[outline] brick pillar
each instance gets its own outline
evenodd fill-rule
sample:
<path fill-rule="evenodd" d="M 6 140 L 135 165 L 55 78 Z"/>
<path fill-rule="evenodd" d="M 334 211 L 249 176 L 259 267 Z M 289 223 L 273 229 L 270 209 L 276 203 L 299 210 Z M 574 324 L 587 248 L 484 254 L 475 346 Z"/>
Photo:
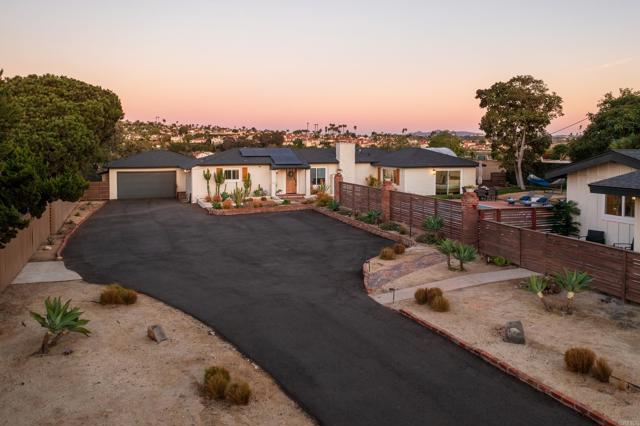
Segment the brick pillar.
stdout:
<path fill-rule="evenodd" d="M 478 245 L 478 211 L 477 207 L 479 203 L 479 198 L 475 192 L 468 191 L 463 194 L 461 202 L 462 206 L 462 243 L 469 244 L 476 246 Z"/>
<path fill-rule="evenodd" d="M 343 180 L 343 177 L 339 169 L 338 171 L 334 177 L 334 186 L 333 184 L 334 199 L 338 202 L 340 202 L 341 189 L 340 185 Z"/>
<path fill-rule="evenodd" d="M 389 180 L 385 180 L 381 189 L 381 200 L 382 218 L 383 222 L 387 222 L 391 220 L 391 192 L 393 189 L 393 183 Z"/>

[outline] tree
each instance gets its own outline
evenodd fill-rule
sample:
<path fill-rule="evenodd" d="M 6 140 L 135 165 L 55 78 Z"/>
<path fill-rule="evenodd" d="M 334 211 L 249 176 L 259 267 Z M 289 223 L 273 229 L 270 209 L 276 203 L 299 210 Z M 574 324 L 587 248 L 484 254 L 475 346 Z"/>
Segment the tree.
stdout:
<path fill-rule="evenodd" d="M 557 160 L 563 160 L 567 159 L 569 152 L 569 148 L 568 144 L 558 144 L 554 146 L 553 146 L 550 151 L 548 155 L 550 159 Z"/>
<path fill-rule="evenodd" d="M 569 155 L 573 161 L 585 159 L 602 153 L 611 148 L 640 148 L 640 92 L 628 88 L 619 90 L 619 96 L 616 97 L 610 93 L 605 94 L 604 98 L 598 103 L 598 113 L 588 113 L 590 121 L 582 136 L 569 144 Z"/>
<path fill-rule="evenodd" d="M 554 233 L 567 236 L 578 236 L 580 231 L 580 223 L 575 220 L 575 217 L 580 216 L 580 210 L 575 201 L 570 200 L 568 201 L 561 200 L 553 205 L 552 225 L 551 232 Z"/>
<path fill-rule="evenodd" d="M 451 149 L 456 155 L 464 155 L 464 149 L 462 145 L 462 139 L 453 133 L 445 130 L 446 131 L 432 132 L 429 138 L 429 147 L 443 147 Z"/>
<path fill-rule="evenodd" d="M 477 90 L 476 98 L 480 100 L 480 107 L 488 109 L 480 121 L 480 127 L 492 141 L 492 149 L 505 169 L 515 172 L 517 184 L 520 188 L 525 189 L 525 184 L 523 174 L 523 166 L 526 160 L 535 162 L 546 150 L 550 144 L 550 138 L 545 129 L 550 124 L 551 120 L 562 115 L 562 98 L 554 92 L 549 93 L 547 86 L 542 80 L 538 80 L 531 76 L 515 76 L 508 81 L 494 83 L 490 88 Z"/>

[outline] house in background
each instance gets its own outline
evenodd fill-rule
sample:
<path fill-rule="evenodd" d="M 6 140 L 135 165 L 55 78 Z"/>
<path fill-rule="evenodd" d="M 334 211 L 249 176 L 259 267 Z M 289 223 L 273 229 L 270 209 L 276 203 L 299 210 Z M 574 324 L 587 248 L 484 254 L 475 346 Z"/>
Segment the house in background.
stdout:
<path fill-rule="evenodd" d="M 407 148 L 390 152 L 377 148 L 357 148 L 353 143 L 338 142 L 335 148 L 235 148 L 198 159 L 166 151 L 151 151 L 114 161 L 108 164 L 110 183 L 110 199 L 173 197 L 182 195 L 195 203 L 200 198 L 207 196 L 207 186 L 203 174 L 207 169 L 213 174 L 220 171 L 225 175 L 225 183 L 221 189 L 230 192 L 237 186 L 242 187 L 244 177 L 251 176 L 252 191 L 260 186 L 269 195 L 296 197 L 309 197 L 314 187 L 325 184 L 332 193 L 334 177 L 340 169 L 344 182 L 366 185 L 368 177 L 374 177 L 380 182 L 386 179 L 391 180 L 399 191 L 410 192 L 422 195 L 459 194 L 464 186 L 476 185 L 476 162 L 433 150 L 417 148 Z M 209 189 L 213 192 L 214 183 L 212 178 Z"/>
<path fill-rule="evenodd" d="M 567 176 L 567 199 L 575 201 L 582 212 L 578 220 L 581 225 L 581 235 L 587 235 L 589 230 L 604 231 L 605 242 L 610 245 L 629 246 L 634 240 L 634 236 L 637 231 L 636 220 L 636 212 L 640 213 L 637 195 L 631 191 L 626 191 L 622 185 L 617 192 L 614 185 L 620 185 L 628 179 L 623 177 L 640 169 L 640 149 L 614 149 L 597 156 L 554 169 L 546 174 L 547 180 Z"/>

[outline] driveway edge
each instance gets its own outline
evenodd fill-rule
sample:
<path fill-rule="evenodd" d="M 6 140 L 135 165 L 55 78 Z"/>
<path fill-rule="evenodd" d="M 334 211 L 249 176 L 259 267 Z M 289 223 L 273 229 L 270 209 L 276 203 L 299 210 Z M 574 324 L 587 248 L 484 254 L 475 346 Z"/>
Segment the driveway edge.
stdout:
<path fill-rule="evenodd" d="M 449 332 L 429 322 L 418 317 L 412 313 L 404 309 L 398 311 L 403 315 L 424 327 L 432 331 L 480 358 L 497 368 L 527 384 L 533 388 L 549 396 L 590 419 L 601 425 L 610 426 L 620 426 L 620 425 L 600 412 L 593 409 L 582 403 L 577 401 L 547 385 L 535 378 L 512 366 L 508 363 L 499 359 L 486 351 L 476 347 L 461 339 Z"/>
<path fill-rule="evenodd" d="M 64 236 L 63 240 L 56 253 L 56 260 L 60 261 L 63 259 L 62 254 L 67 244 L 70 237 L 77 231 L 80 226 L 86 222 L 89 218 L 93 216 L 93 214 L 101 209 L 109 201 L 105 201 L 107 202 L 102 203 L 99 207 L 91 211 L 78 222 L 74 228 Z"/>

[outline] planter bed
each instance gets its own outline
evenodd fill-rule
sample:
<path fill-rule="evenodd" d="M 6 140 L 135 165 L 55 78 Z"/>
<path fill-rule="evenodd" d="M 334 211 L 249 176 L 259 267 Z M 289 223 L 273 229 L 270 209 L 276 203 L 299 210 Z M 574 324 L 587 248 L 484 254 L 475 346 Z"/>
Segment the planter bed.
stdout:
<path fill-rule="evenodd" d="M 416 245 L 416 242 L 411 238 L 407 236 L 401 235 L 398 233 L 383 230 L 379 226 L 365 223 L 349 216 L 343 215 L 329 209 L 315 206 L 312 208 L 318 212 L 352 226 L 382 237 L 390 240 L 404 244 L 407 248 Z"/>
<path fill-rule="evenodd" d="M 286 212 L 304 210 L 313 208 L 313 206 L 309 204 L 291 204 L 287 205 L 279 205 L 264 207 L 257 207 L 222 209 L 218 209 L 208 208 L 207 211 L 209 215 L 224 216 L 229 216 L 253 214 L 275 212 Z"/>

